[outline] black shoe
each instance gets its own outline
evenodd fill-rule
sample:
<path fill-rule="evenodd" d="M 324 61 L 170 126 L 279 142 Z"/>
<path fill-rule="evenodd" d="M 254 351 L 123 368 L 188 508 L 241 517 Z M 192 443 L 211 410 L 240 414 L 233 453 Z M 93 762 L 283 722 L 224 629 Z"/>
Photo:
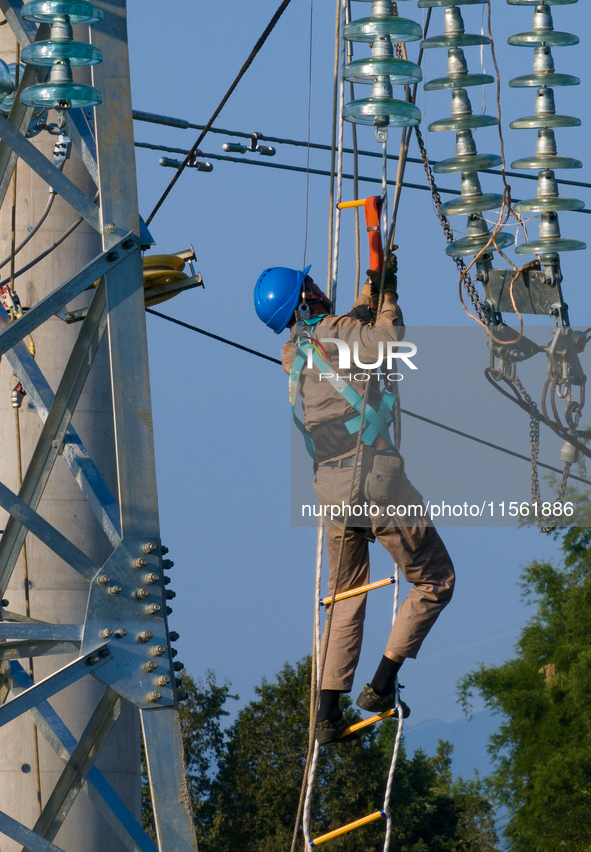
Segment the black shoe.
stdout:
<path fill-rule="evenodd" d="M 343 732 L 349 727 L 349 723 L 341 716 L 340 720 L 334 721 L 325 720 L 317 723 L 316 730 L 316 739 L 319 744 L 323 745 L 335 742 L 345 742 L 358 739 L 360 734 L 353 732 L 342 738 Z"/>
<path fill-rule="evenodd" d="M 367 711 L 377 714 L 385 712 L 396 707 L 396 688 L 387 696 L 381 696 L 368 684 L 366 684 L 356 701 L 357 706 Z M 404 719 L 408 718 L 411 712 L 406 702 L 400 701 Z"/>

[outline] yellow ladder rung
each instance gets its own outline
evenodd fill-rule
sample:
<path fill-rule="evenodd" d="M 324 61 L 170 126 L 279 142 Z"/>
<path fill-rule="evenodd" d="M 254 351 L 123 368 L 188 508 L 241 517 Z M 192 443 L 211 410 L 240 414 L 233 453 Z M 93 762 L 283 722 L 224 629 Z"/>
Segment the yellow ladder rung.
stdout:
<path fill-rule="evenodd" d="M 341 734 L 341 738 L 370 726 L 382 720 L 396 715 L 396 709 L 394 708 L 368 718 L 360 722 L 354 724 L 345 729 Z"/>
<path fill-rule="evenodd" d="M 311 841 L 311 845 L 314 847 L 362 826 L 375 821 L 385 816 L 385 812 L 381 810 L 355 821 L 338 829 L 334 830 Z"/>
<path fill-rule="evenodd" d="M 344 209 L 360 207 L 364 206 L 366 199 L 356 199 L 358 200 L 347 201 L 338 203 L 337 206 L 338 209 Z"/>
<path fill-rule="evenodd" d="M 393 576 L 364 586 L 354 588 L 338 594 L 335 597 L 335 602 L 359 595 L 378 588 L 393 584 L 395 581 Z M 320 604 L 324 606 L 330 605 L 332 601 L 332 595 L 321 599 Z"/>

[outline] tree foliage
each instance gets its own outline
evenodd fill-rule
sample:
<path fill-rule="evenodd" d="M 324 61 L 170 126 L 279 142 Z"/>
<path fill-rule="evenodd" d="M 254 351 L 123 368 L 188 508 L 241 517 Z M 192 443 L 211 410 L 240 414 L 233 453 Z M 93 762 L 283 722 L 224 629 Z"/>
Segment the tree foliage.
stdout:
<path fill-rule="evenodd" d="M 505 718 L 499 729 L 490 741 L 489 748 L 497 766 L 489 782 L 496 801 L 509 809 L 510 819 L 505 830 L 514 852 L 554 852 L 558 848 L 568 852 L 582 852 L 591 849 L 591 530 L 574 528 L 563 538 L 564 566 L 557 567 L 545 562 L 533 562 L 522 574 L 524 593 L 537 607 L 536 614 L 521 633 L 514 658 L 497 667 L 482 667 L 462 680 L 461 695 L 467 707 L 474 689 L 480 693 L 488 706 Z"/>
<path fill-rule="evenodd" d="M 182 723 L 200 848 L 201 852 L 287 852 L 290 847 L 306 753 L 308 736 L 310 660 L 306 659 L 294 667 L 286 665 L 273 682 L 264 681 L 255 691 L 257 698 L 242 709 L 224 737 L 221 724 L 230 690 L 217 686 L 211 672 L 204 683 L 185 678 L 184 688 L 191 698 L 182 705 Z M 496 848 L 491 806 L 482 795 L 478 782 L 452 781 L 450 744 L 441 743 L 435 758 L 419 750 L 409 759 L 402 749 L 396 773 L 392 801 L 394 820 L 392 851 L 400 852 L 493 852 Z M 358 741 L 322 749 L 313 808 L 313 831 L 315 836 L 381 809 L 396 725 L 383 722 Z M 385 819 L 329 843 L 331 852 L 375 852 L 383 850 Z M 359 720 L 350 703 L 345 712 L 351 721 Z"/>

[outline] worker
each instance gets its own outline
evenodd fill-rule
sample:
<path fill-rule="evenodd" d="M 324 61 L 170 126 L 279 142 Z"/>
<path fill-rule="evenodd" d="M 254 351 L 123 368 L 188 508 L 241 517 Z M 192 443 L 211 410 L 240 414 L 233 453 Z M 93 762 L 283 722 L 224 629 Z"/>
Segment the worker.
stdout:
<path fill-rule="evenodd" d="M 281 267 L 268 268 L 260 275 L 255 288 L 255 308 L 259 318 L 278 334 L 290 327 L 292 339 L 282 347 L 282 364 L 302 399 L 306 440 L 314 453 L 314 486 L 320 506 L 349 504 L 349 497 L 358 504 L 367 503 L 367 489 L 371 484 L 367 472 L 373 475 L 378 464 L 384 476 L 376 477 L 382 483 L 389 478 L 396 483 L 395 496 L 389 491 L 389 498 L 397 503 L 424 507 L 422 497 L 406 477 L 403 460 L 393 445 L 384 420 L 384 391 L 369 392 L 365 402 L 366 422 L 378 427 L 364 431 L 361 446 L 357 448 L 358 429 L 346 429 L 347 421 L 360 422 L 359 399 L 363 399 L 366 388 L 360 374 L 349 371 L 346 382 L 336 387 L 319 377 L 337 369 L 337 347 L 325 346 L 323 355 L 330 365 L 316 362 L 322 339 L 355 335 L 364 363 L 375 363 L 376 341 L 399 338 L 404 334 L 402 314 L 397 302 L 396 258 L 392 255 L 386 269 L 382 310 L 374 317 L 371 308 L 375 285 L 381 281 L 381 274 L 368 269 L 369 277 L 349 313 L 335 317 L 331 302 L 309 275 L 310 267 L 302 271 Z M 358 707 L 375 714 L 395 707 L 397 699 L 397 675 L 406 657 L 415 658 L 423 641 L 453 593 L 454 567 L 445 546 L 426 512 L 413 517 L 380 519 L 348 517 L 325 521 L 330 594 L 333 590 L 340 556 L 339 593 L 369 583 L 369 542 L 378 539 L 399 566 L 412 587 L 395 620 L 383 656 L 370 683 L 366 684 L 357 700 Z M 320 745 L 338 741 L 346 726 L 339 702 L 340 695 L 351 691 L 360 654 L 367 594 L 361 594 L 335 603 L 319 700 L 316 737 Z M 316 341 L 315 363 L 309 367 L 302 341 Z M 411 711 L 402 703 L 405 717 Z"/>

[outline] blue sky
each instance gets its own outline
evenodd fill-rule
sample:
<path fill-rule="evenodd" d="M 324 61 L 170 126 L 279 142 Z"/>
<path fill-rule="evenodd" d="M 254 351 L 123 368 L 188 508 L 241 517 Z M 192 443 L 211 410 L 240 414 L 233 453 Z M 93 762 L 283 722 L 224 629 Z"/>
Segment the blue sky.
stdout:
<path fill-rule="evenodd" d="M 195 677 L 212 667 L 220 681 L 228 679 L 244 704 L 262 677 L 272 678 L 285 661 L 295 662 L 311 649 L 314 596 L 315 531 L 290 527 L 290 413 L 285 375 L 278 367 L 148 315 L 152 387 L 163 539 L 175 564 L 172 574 L 177 595 L 170 625 L 181 634 L 179 657 Z M 160 253 L 195 246 L 206 290 L 193 290 L 160 307 L 163 312 L 277 357 L 284 336 L 276 337 L 258 321 L 252 306 L 252 288 L 263 268 L 274 265 L 301 266 L 305 247 L 306 179 L 302 174 L 216 162 L 212 173 L 186 171 L 150 227 Z M 535 558 L 558 558 L 558 545 L 533 529 L 445 529 L 443 534 L 459 575 L 455 597 L 428 638 L 417 661 L 404 665 L 405 699 L 413 708 L 412 723 L 453 722 L 460 714 L 455 695 L 457 679 L 480 663 L 496 664 L 510 656 L 520 628 L 531 613 L 520 599 L 520 567 Z M 130 48 L 134 108 L 205 123 L 277 7 L 276 0 L 245 4 L 175 0 L 156 16 L 148 4 L 130 3 Z M 298 139 L 306 139 L 310 0 L 294 0 L 216 123 L 220 127 Z M 445 243 L 427 191 L 403 190 L 398 227 L 400 300 L 408 325 L 458 326 L 469 323 L 459 302 L 455 265 L 444 253 Z M 530 28 L 532 10 L 494 2 L 493 25 L 502 80 L 503 125 L 508 161 L 534 153 L 535 131 L 510 131 L 509 120 L 533 113 L 534 90 L 509 89 L 508 79 L 531 70 L 534 51 L 506 46 L 507 36 Z M 311 140 L 330 143 L 335 7 L 315 0 L 313 20 Z M 328 217 L 328 178 L 310 177 L 307 261 L 320 284 L 326 280 Z M 589 49 L 584 45 L 554 51 L 557 70 L 581 76 L 581 87 L 556 90 L 557 111 L 585 118 L 589 113 Z M 391 591 L 379 590 L 370 601 L 365 642 L 356 688 L 369 679 L 383 652 L 391 611 Z M 586 251 L 563 256 L 564 286 L 573 325 L 590 325 Z M 141 212 L 146 217 L 174 172 L 158 166 L 158 153 L 137 150 Z M 343 220 L 338 309 L 347 311 L 353 298 L 354 254 L 352 216 Z M 198 132 L 136 123 L 136 140 L 190 148 Z M 575 176 L 588 181 L 586 128 L 558 131 L 559 153 L 583 159 L 585 168 Z M 554 8 L 555 28 L 589 33 L 590 9 L 579 5 Z M 420 91 L 417 102 L 429 122 L 449 114 L 449 93 Z M 431 159 L 453 156 L 454 134 L 428 132 L 424 129 Z M 561 215 L 562 235 L 588 240 L 588 216 L 569 213 Z M 424 79 L 445 75 L 445 50 L 427 51 Z M 498 153 L 499 141 L 495 128 L 477 131 L 475 137 L 481 153 Z M 391 574 L 389 556 L 375 544 L 372 554 L 374 580 Z M 306 166 L 305 150 L 279 146 L 274 161 Z M 525 416 L 510 445 L 518 452 L 529 453 L 529 425 Z M 467 31 L 481 32 L 481 7 L 462 6 Z M 534 182 L 512 179 L 515 197 L 533 197 Z M 208 135 L 202 150 L 220 154 L 225 136 Z M 400 14 L 422 21 L 423 13 L 414 2 L 400 3 Z M 377 151 L 371 128 L 360 128 L 360 147 Z M 360 174 L 378 176 L 379 161 L 363 158 Z M 312 151 L 311 166 L 328 169 L 330 155 Z M 442 32 L 443 10 L 434 9 L 430 34 Z M 480 50 L 466 48 L 471 71 L 480 69 Z M 500 178 L 483 175 L 484 191 L 500 191 Z M 406 179 L 424 183 L 422 167 L 410 164 Z M 354 18 L 369 14 L 369 3 L 352 2 Z M 487 113 L 495 114 L 494 86 L 487 86 Z M 482 90 L 471 90 L 474 111 L 480 111 Z M 442 177 L 441 185 L 459 188 L 459 178 Z M 588 188 L 567 193 L 591 202 Z M 397 153 L 400 136 L 392 131 L 390 150 Z M 459 438 L 455 450 L 461 466 L 464 446 Z M 490 50 L 484 49 L 486 70 L 492 72 Z M 377 190 L 367 183 L 360 192 L 374 195 Z M 417 44 L 410 44 L 409 58 L 416 58 Z M 454 218 L 460 232 L 464 227 L 463 217 Z M 356 56 L 367 55 L 367 48 L 359 45 Z"/>

